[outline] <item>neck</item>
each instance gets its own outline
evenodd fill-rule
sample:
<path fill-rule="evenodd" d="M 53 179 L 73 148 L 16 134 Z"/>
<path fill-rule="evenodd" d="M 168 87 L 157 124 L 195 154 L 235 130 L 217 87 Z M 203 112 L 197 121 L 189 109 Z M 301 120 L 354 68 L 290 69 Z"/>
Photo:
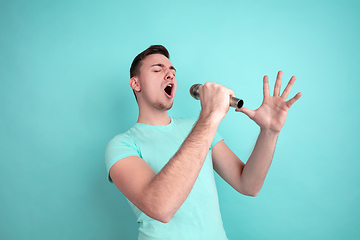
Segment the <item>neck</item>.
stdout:
<path fill-rule="evenodd" d="M 168 111 L 146 111 L 139 108 L 139 114 L 137 122 L 139 123 L 157 126 L 163 126 L 167 125 L 171 122 L 171 118 L 168 115 Z"/>

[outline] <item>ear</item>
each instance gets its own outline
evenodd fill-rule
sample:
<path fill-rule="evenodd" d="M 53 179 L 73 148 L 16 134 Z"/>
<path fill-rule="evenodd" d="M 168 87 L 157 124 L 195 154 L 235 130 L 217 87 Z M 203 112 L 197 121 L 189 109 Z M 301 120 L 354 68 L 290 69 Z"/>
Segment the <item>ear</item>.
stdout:
<path fill-rule="evenodd" d="M 140 92 L 141 88 L 140 86 L 139 79 L 136 77 L 132 77 L 130 80 L 130 86 L 134 91 L 139 92 Z"/>

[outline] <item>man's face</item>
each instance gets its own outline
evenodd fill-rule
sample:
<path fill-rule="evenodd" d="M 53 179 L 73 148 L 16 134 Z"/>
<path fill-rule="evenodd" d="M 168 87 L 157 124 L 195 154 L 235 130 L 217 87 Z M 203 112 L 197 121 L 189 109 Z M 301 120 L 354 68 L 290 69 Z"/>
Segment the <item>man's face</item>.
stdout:
<path fill-rule="evenodd" d="M 176 79 L 175 75 L 176 71 L 171 62 L 168 58 L 163 55 L 159 54 L 152 54 L 143 59 L 138 78 L 140 86 L 140 92 L 142 99 L 146 101 L 144 102 L 159 110 L 169 110 L 172 106 L 176 91 Z"/>

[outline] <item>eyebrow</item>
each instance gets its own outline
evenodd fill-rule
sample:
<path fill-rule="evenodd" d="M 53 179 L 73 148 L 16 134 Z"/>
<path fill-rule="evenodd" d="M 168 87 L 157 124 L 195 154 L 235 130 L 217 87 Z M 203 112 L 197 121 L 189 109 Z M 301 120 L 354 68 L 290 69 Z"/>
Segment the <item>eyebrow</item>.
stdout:
<path fill-rule="evenodd" d="M 149 67 L 153 67 L 158 66 L 161 67 L 165 67 L 165 65 L 160 63 L 156 63 L 158 64 L 154 64 Z M 174 66 L 170 66 L 170 69 L 174 70 L 176 73 L 176 70 Z"/>

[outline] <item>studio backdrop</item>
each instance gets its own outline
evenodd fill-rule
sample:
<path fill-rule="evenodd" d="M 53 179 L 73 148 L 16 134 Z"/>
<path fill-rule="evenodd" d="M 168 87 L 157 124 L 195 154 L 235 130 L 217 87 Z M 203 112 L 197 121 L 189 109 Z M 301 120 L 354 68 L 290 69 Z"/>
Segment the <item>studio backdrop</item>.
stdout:
<path fill-rule="evenodd" d="M 225 229 L 229 239 L 359 239 L 360 164 L 359 107 L 360 5 L 359 1 L 204 1 L 170 1 L 160 0 L 138 1 L 46 1 L 2 0 L 0 4 L 0 240 L 127 239 L 137 239 L 138 222 L 124 196 L 114 185 L 108 182 L 104 159 L 106 145 L 116 135 L 124 132 L 137 122 L 138 107 L 129 84 L 129 68 L 134 57 L 152 44 L 161 44 L 168 48 L 171 60 L 177 71 L 178 90 L 174 105 L 168 115 L 175 117 L 197 117 L 200 111 L 200 103 L 189 95 L 189 87 L 195 83 L 216 82 L 232 89 L 237 97 L 244 99 L 244 106 L 251 109 L 259 107 L 262 101 L 262 77 L 268 75 L 272 90 L 278 70 L 284 71 L 283 86 L 294 75 L 297 79 L 290 96 L 300 91 L 304 94 L 290 109 L 287 121 L 279 137 L 273 161 L 261 192 L 256 198 L 240 195 L 216 175 L 220 206 Z M 220 133 L 230 148 L 244 161 L 249 157 L 259 132 L 259 127 L 245 115 L 231 109 L 218 127 Z"/>

